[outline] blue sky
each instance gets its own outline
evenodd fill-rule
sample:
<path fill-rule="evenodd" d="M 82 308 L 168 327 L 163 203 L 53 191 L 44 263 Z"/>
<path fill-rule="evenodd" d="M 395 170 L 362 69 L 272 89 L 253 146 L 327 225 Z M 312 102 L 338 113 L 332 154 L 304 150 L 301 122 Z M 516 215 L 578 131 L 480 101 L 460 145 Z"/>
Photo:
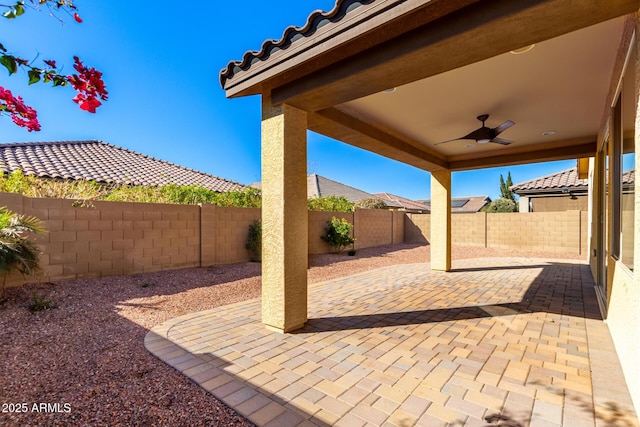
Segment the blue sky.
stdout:
<path fill-rule="evenodd" d="M 76 94 L 71 88 L 52 88 L 39 84 L 28 87 L 25 73 L 9 77 L 4 69 L 0 70 L 0 85 L 23 97 L 27 103 L 38 110 L 42 131 L 29 133 L 13 124 L 7 116 L 0 117 L 1 142 L 16 142 L 96 139 L 245 184 L 260 181 L 260 100 L 257 96 L 228 100 L 219 85 L 218 72 L 231 60 L 240 59 L 246 50 L 258 50 L 265 39 L 279 39 L 287 25 L 305 25 L 307 16 L 315 9 L 331 10 L 336 0 L 315 0 L 307 2 L 282 0 L 183 3 L 148 1 L 124 2 L 76 0 L 84 24 L 76 24 L 71 17 L 61 14 L 65 24 L 43 12 L 30 11 L 18 19 L 0 21 L 4 28 L 1 42 L 14 54 L 30 60 L 55 59 L 65 73 L 71 73 L 74 55 L 103 72 L 110 98 L 95 115 L 81 111 L 70 99 Z M 387 192 L 414 199 L 430 198 L 430 176 L 426 172 L 310 132 L 308 142 L 308 170 L 369 192 Z M 453 173 L 453 196 L 487 195 L 495 199 L 499 193 L 499 176 L 510 171 L 515 183 L 572 167 L 575 160 Z"/>

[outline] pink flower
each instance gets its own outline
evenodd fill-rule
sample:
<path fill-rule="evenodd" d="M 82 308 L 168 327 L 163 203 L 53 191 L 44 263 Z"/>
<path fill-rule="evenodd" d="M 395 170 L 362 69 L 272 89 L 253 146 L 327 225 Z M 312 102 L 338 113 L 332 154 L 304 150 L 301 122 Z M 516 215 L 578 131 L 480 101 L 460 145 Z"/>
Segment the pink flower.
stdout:
<path fill-rule="evenodd" d="M 40 125 L 37 116 L 37 112 L 32 108 L 26 105 L 20 96 L 14 97 L 10 91 L 0 86 L 0 113 L 7 113 L 10 115 L 12 120 L 16 125 L 27 128 L 28 132 L 35 131 L 40 131 Z"/>
<path fill-rule="evenodd" d="M 77 56 L 74 59 L 74 69 L 79 73 L 67 77 L 69 82 L 78 93 L 73 99 L 75 103 L 79 104 L 80 108 L 91 113 L 95 113 L 97 108 L 102 104 L 98 99 L 104 100 L 108 100 L 108 93 L 102 77 L 102 73 L 94 68 L 89 68 L 85 66 Z"/>

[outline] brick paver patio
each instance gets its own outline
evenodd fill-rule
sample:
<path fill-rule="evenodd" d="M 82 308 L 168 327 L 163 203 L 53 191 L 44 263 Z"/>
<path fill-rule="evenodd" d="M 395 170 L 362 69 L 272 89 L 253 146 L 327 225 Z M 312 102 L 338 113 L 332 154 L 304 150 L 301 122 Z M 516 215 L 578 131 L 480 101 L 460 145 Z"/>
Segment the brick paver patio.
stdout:
<path fill-rule="evenodd" d="M 607 327 L 600 317 L 589 266 L 574 261 L 515 258 L 491 258 L 454 261 L 454 272 L 431 272 L 427 263 L 387 267 L 345 278 L 309 285 L 309 321 L 304 329 L 288 335 L 267 331 L 260 322 L 260 299 L 256 299 L 176 318 L 149 331 L 144 343 L 150 351 L 258 425 L 263 426 L 485 426 L 639 426 Z"/>

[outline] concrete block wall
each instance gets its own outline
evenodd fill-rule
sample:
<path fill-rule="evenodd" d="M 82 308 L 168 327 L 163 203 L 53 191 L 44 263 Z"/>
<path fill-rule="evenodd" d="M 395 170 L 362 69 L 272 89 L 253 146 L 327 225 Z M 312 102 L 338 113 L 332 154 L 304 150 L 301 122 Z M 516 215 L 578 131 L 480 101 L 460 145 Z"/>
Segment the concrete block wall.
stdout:
<path fill-rule="evenodd" d="M 35 239 L 42 252 L 41 262 L 44 272 L 42 279 L 47 281 L 145 272 L 188 267 L 199 265 L 200 252 L 199 223 L 199 207 L 187 206 L 136 203 L 94 202 L 92 207 L 75 207 L 72 200 L 28 198 L 22 197 L 21 207 L 10 197 L 1 196 L 1 204 L 11 208 L 16 212 L 40 218 L 49 232 Z M 11 284 L 20 284 L 23 280 L 20 276 L 14 277 Z"/>
<path fill-rule="evenodd" d="M 511 214 L 507 213 L 487 214 L 487 247 L 507 249 L 515 248 L 521 250 L 540 251 L 558 253 L 568 253 L 581 254 L 581 243 L 582 239 L 580 227 L 581 215 L 580 211 L 568 211 L 564 212 L 539 212 Z"/>
<path fill-rule="evenodd" d="M 250 255 L 245 246 L 250 223 L 261 218 L 261 209 L 139 203 L 93 202 L 93 207 L 75 207 L 73 200 L 28 198 L 17 194 L 0 193 L 0 204 L 18 213 L 39 217 L 50 232 L 35 239 L 42 251 L 41 262 L 45 274 L 38 280 L 51 281 L 78 278 L 125 274 L 249 261 Z M 587 249 L 587 213 L 578 211 L 542 212 L 510 214 L 453 214 L 452 219 L 452 239 L 454 244 L 459 245 L 565 253 L 583 254 Z M 324 212 L 309 212 L 308 232 L 309 254 L 329 253 L 332 249 L 319 237 L 324 235 L 326 224 L 333 216 L 344 218 L 355 226 L 355 249 L 405 242 L 427 244 L 430 238 L 430 215 L 378 210 L 358 210 L 354 213 Z M 20 285 L 26 281 L 19 274 L 8 277 L 7 286 Z"/>
<path fill-rule="evenodd" d="M 419 214 L 409 213 L 404 216 L 404 241 L 407 243 L 428 244 L 430 240 L 431 214 Z"/>
<path fill-rule="evenodd" d="M 215 264 L 227 264 L 248 261 L 250 260 L 250 253 L 245 247 L 248 236 L 250 224 L 257 220 L 261 219 L 261 210 L 254 208 L 220 207 L 211 206 L 215 211 Z"/>
<path fill-rule="evenodd" d="M 587 212 L 577 211 L 560 212 L 498 213 L 452 214 L 452 243 L 456 245 L 544 252 L 582 254 L 586 254 L 588 233 Z M 404 240 L 408 243 L 427 243 L 430 238 L 430 214 L 407 214 L 405 218 L 405 233 Z"/>
<path fill-rule="evenodd" d="M 404 227 L 405 223 L 405 219 L 406 213 L 398 211 L 393 211 L 393 221 L 392 225 L 393 231 L 392 236 L 392 240 L 391 244 L 395 244 L 404 242 L 404 236 L 405 232 Z"/>
<path fill-rule="evenodd" d="M 331 247 L 320 238 L 324 235 L 328 223 L 333 217 L 346 219 L 349 223 L 354 224 L 354 213 L 336 212 L 310 211 L 308 219 L 308 228 L 309 232 L 308 237 L 308 248 L 309 254 L 321 254 L 331 252 Z"/>
<path fill-rule="evenodd" d="M 393 212 L 388 210 L 374 209 L 357 209 L 354 213 L 354 218 L 355 248 L 359 249 L 384 245 L 393 243 L 394 229 Z"/>
<path fill-rule="evenodd" d="M 452 242 L 458 245 L 480 247 L 487 247 L 487 243 L 486 239 L 487 235 L 487 231 L 486 227 L 487 223 L 487 213 L 470 213 L 468 214 L 456 214 L 452 215 Z"/>

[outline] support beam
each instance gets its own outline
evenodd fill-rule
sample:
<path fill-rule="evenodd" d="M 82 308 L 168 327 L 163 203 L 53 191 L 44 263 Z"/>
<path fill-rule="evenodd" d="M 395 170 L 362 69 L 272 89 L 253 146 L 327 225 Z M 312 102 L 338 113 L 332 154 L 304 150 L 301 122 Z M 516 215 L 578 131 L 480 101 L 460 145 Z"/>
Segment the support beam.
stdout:
<path fill-rule="evenodd" d="M 280 332 L 288 332 L 302 327 L 307 320 L 308 214 L 307 209 L 306 158 L 307 148 L 306 144 L 307 116 L 305 112 L 284 104 L 272 106 L 270 96 L 263 96 L 262 125 L 262 220 L 263 224 L 262 297 L 262 320 L 267 328 Z"/>
<path fill-rule="evenodd" d="M 430 242 L 431 250 L 431 270 L 448 271 L 451 269 L 451 170 L 444 170 L 431 172 L 431 238 Z"/>
<path fill-rule="evenodd" d="M 352 115 L 336 107 L 309 114 L 309 129 L 326 136 L 375 153 L 416 167 L 425 170 L 433 170 L 446 169 L 448 165 L 447 161 L 438 153 L 434 150 L 418 143 L 394 134 L 394 130 L 382 128 L 361 118 Z"/>
<path fill-rule="evenodd" d="M 574 159 L 582 157 L 591 157 L 595 155 L 596 151 L 596 144 L 594 139 L 594 141 L 577 145 L 556 148 L 540 149 L 536 150 L 534 145 L 531 151 L 516 153 L 495 155 L 491 157 L 479 157 L 470 159 L 458 160 L 450 159 L 449 164 L 450 170 L 456 171 L 525 164 L 536 162 Z"/>

